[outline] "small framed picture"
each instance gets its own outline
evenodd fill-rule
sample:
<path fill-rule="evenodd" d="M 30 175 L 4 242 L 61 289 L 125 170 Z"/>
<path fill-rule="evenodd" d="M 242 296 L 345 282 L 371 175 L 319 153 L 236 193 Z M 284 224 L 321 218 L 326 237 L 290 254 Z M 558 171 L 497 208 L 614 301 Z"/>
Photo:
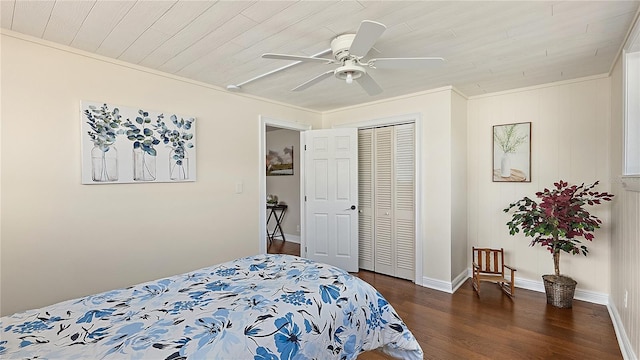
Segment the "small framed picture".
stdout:
<path fill-rule="evenodd" d="M 531 122 L 525 122 L 523 123 L 518 123 L 498 125 L 493 126 L 493 173 L 492 177 L 494 182 L 531 182 Z"/>
<path fill-rule="evenodd" d="M 273 150 L 269 149 L 266 158 L 266 176 L 290 175 L 294 175 L 294 150 L 293 145 L 291 146 L 285 147 L 281 150 Z"/>

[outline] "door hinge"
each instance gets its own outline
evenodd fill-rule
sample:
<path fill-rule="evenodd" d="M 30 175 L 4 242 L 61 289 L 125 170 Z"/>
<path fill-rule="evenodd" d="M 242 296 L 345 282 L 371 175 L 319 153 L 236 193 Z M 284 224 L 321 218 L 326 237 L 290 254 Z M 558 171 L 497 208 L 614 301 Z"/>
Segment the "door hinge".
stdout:
<path fill-rule="evenodd" d="M 305 203 L 307 201 L 307 197 L 305 194 L 304 199 Z"/>
<path fill-rule="evenodd" d="M 307 146 L 305 143 L 304 148 L 305 152 L 307 150 Z"/>

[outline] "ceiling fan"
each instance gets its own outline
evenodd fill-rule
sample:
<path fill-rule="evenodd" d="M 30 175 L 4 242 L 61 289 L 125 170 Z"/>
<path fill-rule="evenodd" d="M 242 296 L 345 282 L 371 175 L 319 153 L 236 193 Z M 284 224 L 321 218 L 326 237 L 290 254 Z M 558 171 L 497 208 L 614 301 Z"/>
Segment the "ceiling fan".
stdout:
<path fill-rule="evenodd" d="M 371 69 L 412 69 L 433 67 L 444 63 L 444 58 L 434 57 L 390 58 L 382 58 L 363 60 L 379 38 L 386 29 L 385 25 L 374 21 L 364 20 L 355 34 L 347 34 L 339 35 L 331 41 L 331 49 L 311 56 L 303 56 L 269 53 L 263 54 L 261 58 L 287 60 L 293 60 L 297 62 L 263 75 L 268 75 L 285 69 L 301 62 L 314 62 L 339 65 L 338 67 L 316 76 L 292 89 L 292 91 L 302 91 L 332 76 L 345 81 L 349 85 L 355 80 L 370 96 L 380 94 L 383 90 L 367 71 Z M 333 55 L 333 59 L 318 57 L 330 51 Z"/>

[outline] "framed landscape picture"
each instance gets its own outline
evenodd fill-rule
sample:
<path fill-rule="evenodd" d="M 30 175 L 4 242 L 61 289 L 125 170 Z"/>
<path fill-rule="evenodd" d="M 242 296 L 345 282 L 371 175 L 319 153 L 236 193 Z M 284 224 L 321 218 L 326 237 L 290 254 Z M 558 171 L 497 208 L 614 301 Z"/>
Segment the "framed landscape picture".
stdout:
<path fill-rule="evenodd" d="M 531 122 L 519 123 L 497 125 L 493 126 L 493 167 L 492 176 L 494 182 L 531 182 Z"/>
<path fill-rule="evenodd" d="M 266 158 L 266 176 L 290 175 L 294 175 L 294 169 L 293 165 L 294 153 L 293 146 L 285 147 L 281 150 L 273 150 L 269 149 Z"/>

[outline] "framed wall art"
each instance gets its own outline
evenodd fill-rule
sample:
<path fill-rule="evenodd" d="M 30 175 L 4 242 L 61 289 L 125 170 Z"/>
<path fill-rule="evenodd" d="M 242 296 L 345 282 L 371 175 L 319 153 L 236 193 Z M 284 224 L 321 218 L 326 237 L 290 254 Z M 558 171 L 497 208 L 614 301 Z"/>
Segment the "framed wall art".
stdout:
<path fill-rule="evenodd" d="M 81 101 L 82 184 L 140 183 L 161 182 L 184 182 L 196 180 L 196 137 L 195 118 L 186 116 L 102 103 Z"/>
<path fill-rule="evenodd" d="M 293 145 L 291 146 L 285 147 L 281 150 L 273 150 L 269 149 L 267 153 L 266 160 L 266 176 L 287 175 L 293 175 L 294 173 L 293 158 L 294 160 L 294 149 Z"/>
<path fill-rule="evenodd" d="M 493 126 L 493 169 L 492 176 L 494 182 L 531 182 L 531 122 L 525 122 L 523 123 L 518 123 L 498 125 Z"/>

